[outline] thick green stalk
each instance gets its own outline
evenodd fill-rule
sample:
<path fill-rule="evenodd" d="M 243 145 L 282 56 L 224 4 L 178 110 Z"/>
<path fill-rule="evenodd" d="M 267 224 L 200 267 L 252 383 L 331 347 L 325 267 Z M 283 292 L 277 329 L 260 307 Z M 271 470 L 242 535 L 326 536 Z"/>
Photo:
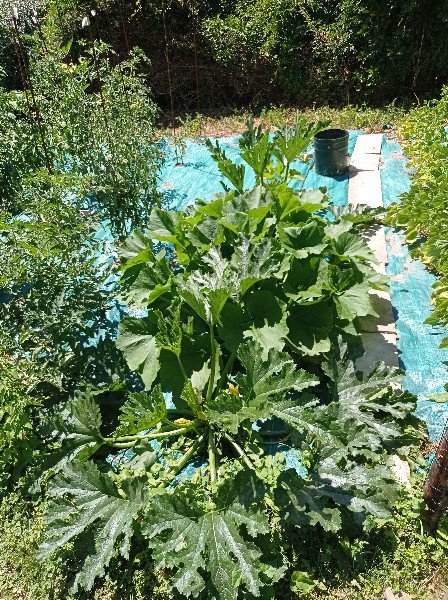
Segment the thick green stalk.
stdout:
<path fill-rule="evenodd" d="M 206 403 L 210 402 L 212 396 L 214 380 L 216 368 L 216 349 L 214 336 L 214 332 L 213 321 L 210 324 L 210 336 L 211 352 L 210 367 L 211 371 L 208 386 L 206 398 Z"/>
<path fill-rule="evenodd" d="M 225 433 L 224 432 L 224 436 L 234 449 L 237 453 L 243 460 L 247 467 L 252 470 L 256 471 L 255 467 L 243 449 L 229 434 Z"/>
<path fill-rule="evenodd" d="M 145 439 L 157 439 L 181 435 L 190 431 L 194 428 L 191 424 L 190 426 L 168 431 L 145 434 L 146 435 L 133 435 L 114 438 L 110 437 L 106 438 L 103 438 L 103 442 L 114 447 L 131 447 L 140 440 Z"/>
<path fill-rule="evenodd" d="M 193 411 L 186 409 L 168 408 L 167 411 L 170 416 L 174 416 L 178 415 L 179 419 L 181 417 L 187 418 L 195 416 L 194 415 Z"/>
<path fill-rule="evenodd" d="M 217 478 L 217 457 L 218 459 L 217 451 L 214 434 L 213 429 L 209 428 L 208 438 L 209 454 L 210 481 L 212 485 Z"/>
<path fill-rule="evenodd" d="M 192 446 L 173 468 L 171 468 L 167 474 L 171 479 L 175 477 L 187 464 L 197 453 L 200 447 L 205 439 L 205 433 L 196 440 Z M 165 482 L 161 483 L 156 487 L 161 488 L 165 488 L 170 482 Z"/>

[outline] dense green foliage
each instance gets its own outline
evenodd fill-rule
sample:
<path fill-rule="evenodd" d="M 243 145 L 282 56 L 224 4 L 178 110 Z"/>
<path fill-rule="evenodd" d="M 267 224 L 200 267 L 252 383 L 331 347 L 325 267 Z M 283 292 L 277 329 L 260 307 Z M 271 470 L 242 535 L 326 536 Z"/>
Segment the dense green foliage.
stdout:
<path fill-rule="evenodd" d="M 400 126 L 400 132 L 404 139 L 403 146 L 414 172 L 410 190 L 402 196 L 400 203 L 392 207 L 389 212 L 390 223 L 407 228 L 406 240 L 414 246 L 412 253 L 441 276 L 434 285 L 433 299 L 434 310 L 427 322 L 448 326 L 448 221 L 447 217 L 448 199 L 448 134 L 446 129 L 448 122 L 448 88 L 444 88 L 440 100 L 434 100 L 412 111 L 403 121 Z"/>
<path fill-rule="evenodd" d="M 126 316 L 121 323 L 117 342 L 131 370 L 139 374 L 145 391 L 132 391 L 116 383 L 108 389 L 82 388 L 51 421 L 52 431 L 59 431 L 62 446 L 57 445 L 46 515 L 46 539 L 39 550 L 41 559 L 62 554 L 69 544 L 77 564 L 71 590 L 91 589 L 115 556 L 129 557 L 137 543 L 150 549 L 156 570 L 164 570 L 170 587 L 183 595 L 226 600 L 256 596 L 275 598 L 275 586 L 285 575 L 292 562 L 287 535 L 296 528 L 304 540 L 314 528 L 328 536 L 344 535 L 353 540 L 391 516 L 394 505 L 405 493 L 395 480 L 390 461 L 392 453 L 406 457 L 419 438 L 414 417 L 415 397 L 397 390 L 398 374 L 379 365 L 369 374 L 358 373 L 353 362 L 362 350 L 357 334 L 359 318 L 373 314 L 368 290 L 385 285 L 370 264 L 374 259 L 358 230 L 371 217 L 343 212 L 331 217 L 322 191 L 296 191 L 287 185 L 299 176 L 291 167 L 292 160 L 307 147 L 315 128 L 297 122 L 295 129 L 277 133 L 273 138 L 252 125 L 241 139 L 241 158 L 256 171 L 257 187 L 245 192 L 240 184 L 246 167 L 229 162 L 218 145 L 213 148 L 220 168 L 233 186 L 207 204 L 201 200 L 184 212 L 153 209 L 147 229 L 128 238 L 121 250 L 121 295 L 145 316 Z M 295 572 L 292 587 L 299 591 L 310 585 L 306 575 Z M 104 455 L 113 450 L 127 453 L 107 469 Z M 107 400 L 110 393 L 122 393 L 121 405 Z"/>
<path fill-rule="evenodd" d="M 33 65 L 34 92 L 42 119 L 42 124 L 52 163 L 57 169 L 68 172 L 78 179 L 72 189 L 76 193 L 79 206 L 89 196 L 87 207 L 99 210 L 109 219 L 114 232 L 121 235 L 143 225 L 152 203 L 157 202 L 156 177 L 160 159 L 154 136 L 155 106 L 151 100 L 141 72 L 145 57 L 137 51 L 126 61 L 115 67 L 111 63 L 113 56 L 110 49 L 102 44 L 86 50 L 85 57 L 67 65 L 64 61 L 68 48 L 50 52 L 43 47 Z"/>
<path fill-rule="evenodd" d="M 10 474 L 14 482 L 26 462 L 32 458 L 31 451 L 39 446 L 35 433 L 38 407 L 49 406 L 63 397 L 80 378 L 88 378 L 96 383 L 106 376 L 117 358 L 112 341 L 103 338 L 96 346 L 88 344 L 106 324 L 106 313 L 111 301 L 105 286 L 110 268 L 106 264 L 101 267 L 96 256 L 102 249 L 102 244 L 93 242 L 93 223 L 78 213 L 76 209 L 58 202 L 48 193 L 28 202 L 27 209 L 13 217 L 6 211 L 0 212 L 0 250 L 2 257 L 2 269 L 0 275 L 0 318 L 3 326 L 0 335 L 1 376 L 0 411 L 2 423 L 0 439 L 2 473 L 1 482 L 7 484 Z M 99 351 L 109 346 L 110 356 Z"/>
<path fill-rule="evenodd" d="M 398 456 L 413 463 L 420 439 L 413 395 L 399 391 L 400 374 L 378 365 L 367 375 L 356 371 L 356 358 L 361 355 L 360 320 L 373 315 L 369 292 L 387 285 L 372 267 L 373 257 L 361 234 L 373 218 L 369 213 L 330 209 L 324 191 L 302 191 L 300 174 L 291 167 L 321 126 L 301 122 L 270 135 L 252 123 L 240 140 L 241 161 L 232 164 L 218 142 L 207 144 L 222 173 L 224 193 L 181 212 L 160 209 L 155 184 L 160 158 L 154 139 L 155 106 L 147 89 L 148 62 L 130 46 L 150 24 L 153 34 L 147 44 L 160 99 L 171 75 L 177 97 L 198 84 L 185 103 L 220 97 L 220 86 L 235 83 L 228 96 L 254 100 L 261 90 L 274 96 L 307 98 L 318 89 L 331 101 L 364 96 L 381 81 L 384 95 L 409 82 L 409 67 L 414 70 L 413 91 L 430 86 L 433 64 L 443 64 L 443 51 L 432 54 L 429 66 L 411 45 L 428 31 L 413 20 L 425 3 L 390 4 L 388 27 L 400 29 L 404 55 L 394 54 L 402 80 L 384 80 L 381 61 L 388 41 L 364 47 L 380 13 L 368 2 L 223 1 L 219 3 L 173 1 L 164 6 L 102 2 L 82 28 L 79 23 L 92 6 L 71 0 L 50 0 L 32 37 L 23 37 L 30 50 L 25 92 L 0 91 L 0 318 L 3 326 L 0 335 L 0 593 L 30 594 L 38 598 L 87 597 L 128 597 L 274 598 L 326 589 L 324 583 L 348 565 L 354 573 L 366 566 L 366 553 L 392 546 L 404 527 L 393 522 L 399 506 L 413 520 L 419 504 L 397 480 L 393 465 Z M 116 333 L 109 311 L 116 303 L 114 263 L 119 263 L 121 298 L 131 307 Z M 108 231 L 98 230 L 100 220 L 107 219 L 116 238 L 133 231 L 115 260 Z M 44 560 L 42 568 L 12 540 L 11 530 Z M 255 188 L 244 187 L 248 168 L 255 172 Z M 23 35 L 37 24 L 18 22 Z M 426 20 L 437 40 L 436 17 Z M 345 85 L 332 94 L 343 70 Z M 162 40 L 168 38 L 169 69 Z M 438 550 L 421 535 L 423 547 Z M 125 52 L 117 32 L 124 34 Z"/>
<path fill-rule="evenodd" d="M 441 50 L 443 34 L 448 13 L 440 6 L 428 1 L 403 1 L 389 0 L 380 4 L 370 0 L 313 1 L 271 0 L 252 0 L 232 3 L 230 14 L 221 14 L 205 21 L 205 36 L 214 50 L 214 55 L 220 64 L 230 68 L 255 91 L 259 85 L 256 80 L 261 76 L 266 86 L 278 85 L 288 99 L 299 97 L 301 102 L 319 103 L 322 99 L 348 103 L 362 99 L 378 100 L 409 96 L 409 92 L 419 92 L 437 88 L 437 78 L 446 79 L 445 50 Z"/>
<path fill-rule="evenodd" d="M 308 572 L 307 578 L 316 584 L 307 597 L 311 599 L 340 600 L 341 596 L 353 600 L 379 600 L 386 587 L 403 591 L 420 600 L 432 600 L 442 595 L 446 585 L 448 563 L 446 549 L 433 538 L 422 533 L 419 517 L 422 476 L 417 476 L 408 498 L 397 505 L 393 515 L 373 531 L 356 539 L 328 534 L 315 535 L 315 530 L 311 529 L 309 538 L 303 540 L 303 531 L 296 529 L 288 540 L 295 550 L 292 559 L 295 567 L 302 573 Z M 25 600 L 65 600 L 69 598 L 61 565 L 54 562 L 39 563 L 34 554 L 42 537 L 42 508 L 24 500 L 19 494 L 12 494 L 0 503 L 0 599 L 19 598 Z M 133 554 L 128 561 L 114 560 L 105 579 L 99 583 L 91 593 L 77 595 L 78 599 L 87 600 L 149 600 L 168 600 L 171 596 L 167 591 L 162 571 L 154 575 L 148 564 L 149 552 L 142 541 L 135 543 Z M 289 581 L 278 589 L 277 597 L 293 600 L 304 597 L 289 590 Z"/>
<path fill-rule="evenodd" d="M 111 49 L 99 43 L 90 48 L 80 60 L 66 62 L 68 47 L 57 48 L 35 39 L 29 70 L 32 91 L 17 93 L 0 90 L 1 113 L 0 152 L 0 202 L 12 213 L 20 211 L 36 193 L 41 193 L 43 170 L 54 179 L 46 183 L 47 187 L 57 187 L 62 200 L 76 207 L 98 210 L 103 218 L 109 219 L 112 230 L 120 236 L 145 223 L 151 204 L 158 201 L 156 178 L 160 157 L 154 135 L 155 108 L 141 74 L 144 56 L 136 50 L 130 58 L 114 68 L 111 64 Z"/>
<path fill-rule="evenodd" d="M 0 488 L 4 490 L 15 483 L 28 463 L 33 462 L 43 448 L 42 412 L 50 413 L 55 405 L 64 401 L 79 382 L 108 383 L 117 374 L 126 375 L 123 361 L 113 342 L 114 328 L 107 316 L 114 302 L 111 291 L 113 238 L 105 228 L 99 231 L 100 219 L 107 220 L 115 235 L 122 235 L 132 227 L 144 224 L 153 201 L 157 201 L 155 177 L 160 161 L 153 130 L 155 108 L 139 73 L 142 57 L 138 53 L 114 70 L 109 64 L 110 50 L 97 44 L 91 54 L 69 65 L 64 61 L 68 50 L 49 47 L 49 42 L 35 39 L 33 43 L 33 56 L 28 66 L 33 88 L 20 92 L 0 90 L 0 252 L 2 259 L 0 274 L 0 423 Z"/>
<path fill-rule="evenodd" d="M 446 3 L 429 0 L 389 0 L 379 3 L 375 0 L 224 0 L 215 3 L 204 0 L 167 0 L 163 3 L 123 2 L 119 0 L 103 0 L 98 7 L 97 16 L 91 20 L 90 33 L 81 27 L 82 18 L 90 13 L 91 4 L 85 1 L 50 0 L 48 12 L 51 28 L 58 40 L 86 38 L 92 35 L 113 44 L 121 57 L 135 44 L 144 48 L 153 63 L 149 81 L 163 107 L 170 107 L 170 79 L 177 109 L 194 110 L 234 103 L 258 105 L 268 102 L 321 105 L 389 101 L 426 96 L 439 90 L 448 77 L 448 57 L 445 36 L 448 15 Z M 170 74 L 168 78 L 165 48 L 165 25 L 167 33 Z"/>

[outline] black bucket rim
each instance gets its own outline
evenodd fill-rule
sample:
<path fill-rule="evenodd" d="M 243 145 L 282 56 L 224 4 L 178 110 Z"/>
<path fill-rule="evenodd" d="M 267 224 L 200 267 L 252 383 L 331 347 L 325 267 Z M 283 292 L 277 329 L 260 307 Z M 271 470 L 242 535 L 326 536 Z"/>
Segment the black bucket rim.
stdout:
<path fill-rule="evenodd" d="M 342 129 L 335 128 L 333 129 L 326 129 L 319 132 L 314 135 L 314 139 L 318 141 L 329 141 L 341 139 L 349 137 L 349 131 Z"/>

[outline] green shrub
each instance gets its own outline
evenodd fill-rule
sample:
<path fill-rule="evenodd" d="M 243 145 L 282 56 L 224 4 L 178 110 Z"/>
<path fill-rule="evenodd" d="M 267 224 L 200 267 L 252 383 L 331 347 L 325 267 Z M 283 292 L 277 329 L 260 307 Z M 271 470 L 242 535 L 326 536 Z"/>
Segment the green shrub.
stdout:
<path fill-rule="evenodd" d="M 114 327 L 108 318 L 108 310 L 113 306 L 111 274 L 113 243 L 107 228 L 97 233 L 101 219 L 107 219 L 112 231 L 121 236 L 131 227 L 144 224 L 153 203 L 157 202 L 156 183 L 159 155 L 154 139 L 153 125 L 155 110 L 139 72 L 142 56 L 137 52 L 117 69 L 112 67 L 108 48 L 97 44 L 93 53 L 71 65 L 63 62 L 67 49 L 51 49 L 36 41 L 30 69 L 34 93 L 0 90 L 0 251 L 2 258 L 0 277 L 0 354 L 2 358 L 2 386 L 0 392 L 0 448 L 2 472 L 0 488 L 13 486 L 26 465 L 43 446 L 39 411 L 64 400 L 75 385 L 82 381 L 97 385 L 110 383 L 118 372 L 126 377 L 127 371 L 113 341 Z"/>
<path fill-rule="evenodd" d="M 104 45 L 97 45 L 95 49 L 86 49 L 85 56 L 74 62 L 67 64 L 63 61 L 67 50 L 54 50 L 48 53 L 43 49 L 34 61 L 32 70 L 37 104 L 41 113 L 46 140 L 56 168 L 66 170 L 79 177 L 81 189 L 77 192 L 78 202 L 84 200 L 80 195 L 80 191 L 93 196 L 92 202 L 110 221 L 114 232 L 121 235 L 143 225 L 153 203 L 157 202 L 156 177 L 161 158 L 154 138 L 154 124 L 156 108 L 152 101 L 141 71 L 144 56 L 136 50 L 130 58 L 117 66 L 113 66 L 111 49 Z"/>
<path fill-rule="evenodd" d="M 36 128 L 28 121 L 28 114 L 23 94 L 16 92 L 8 92 L 0 87 L 0 209 L 14 213 L 18 208 L 19 197 L 23 182 L 26 176 L 42 165 L 43 159 L 41 147 L 38 138 Z"/>
<path fill-rule="evenodd" d="M 402 195 L 400 203 L 390 207 L 389 216 L 391 224 L 406 228 L 406 240 L 411 244 L 417 244 L 411 254 L 439 273 L 440 277 L 434 285 L 433 299 L 434 311 L 428 319 L 428 323 L 448 325 L 448 221 L 447 217 L 448 203 L 448 172 L 446 167 L 448 159 L 448 134 L 446 128 L 448 121 L 448 88 L 444 88 L 440 100 L 431 101 L 409 113 L 400 126 L 400 132 L 404 139 L 403 147 L 415 172 L 411 184 L 410 190 Z"/>
<path fill-rule="evenodd" d="M 71 182 L 67 176 L 64 201 L 71 202 L 76 208 L 96 208 L 103 218 L 107 218 L 114 233 L 120 235 L 144 224 L 153 203 L 157 203 L 159 198 L 156 188 L 156 177 L 161 157 L 155 140 L 154 123 L 157 111 L 141 72 L 145 57 L 136 50 L 129 59 L 113 67 L 111 49 L 101 43 L 87 51 L 81 59 L 66 64 L 67 48 L 47 47 L 36 41 L 30 67 L 34 99 L 29 92 L 18 93 L 2 91 L 0 95 L 2 128 L 0 151 L 0 192 L 3 205 L 10 210 L 19 210 L 24 202 L 23 190 L 27 187 L 29 197 L 33 173 L 40 168 L 49 170 L 52 174 L 71 175 Z"/>
<path fill-rule="evenodd" d="M 279 90 L 282 100 L 303 103 L 346 103 L 369 100 L 380 101 L 409 97 L 411 92 L 426 93 L 437 89 L 446 76 L 446 49 L 441 42 L 447 16 L 446 10 L 430 1 L 418 2 L 411 0 L 403 3 L 393 0 L 381 5 L 371 0 L 341 0 L 336 2 L 279 0 L 252 0 L 248 2 L 238 2 L 228 14 L 220 14 L 204 20 L 203 34 L 212 50 L 214 59 L 238 79 L 233 84 L 241 96 L 244 90 L 257 96 L 262 89 L 258 82 L 263 81 L 265 97 Z"/>
<path fill-rule="evenodd" d="M 113 343 L 104 333 L 111 327 L 107 320 L 107 311 L 111 306 L 111 296 L 106 286 L 110 272 L 110 265 L 97 263 L 104 243 L 93 241 L 94 223 L 54 197 L 55 187 L 51 191 L 28 201 L 27 209 L 14 217 L 4 211 L 0 213 L 0 251 L 2 258 L 2 269 L 0 273 L 0 318 L 2 325 L 0 336 L 1 373 L 0 400 L 0 451 L 3 488 L 14 483 L 28 462 L 33 461 L 33 451 L 42 447 L 35 432 L 39 428 L 38 409 L 64 399 L 66 393 L 81 379 L 89 380 L 96 384 L 108 380 L 121 364 Z"/>

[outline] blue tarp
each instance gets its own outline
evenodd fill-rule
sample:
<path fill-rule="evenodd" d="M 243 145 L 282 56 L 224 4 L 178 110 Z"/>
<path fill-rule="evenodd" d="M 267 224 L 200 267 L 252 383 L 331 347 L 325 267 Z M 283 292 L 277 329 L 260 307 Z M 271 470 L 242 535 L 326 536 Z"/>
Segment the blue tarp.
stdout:
<path fill-rule="evenodd" d="M 187 141 L 183 164 L 179 165 L 172 146 L 166 145 L 165 163 L 160 174 L 160 187 L 166 206 L 171 209 L 182 210 L 199 198 L 204 199 L 209 199 L 214 195 L 223 191 L 220 182 L 222 178 L 217 167 L 205 145 L 191 141 Z M 348 174 L 335 177 L 327 177 L 316 175 L 312 161 L 305 163 L 296 160 L 292 166 L 306 176 L 305 181 L 296 182 L 292 187 L 308 189 L 317 189 L 321 187 L 326 187 L 331 201 L 338 206 L 347 204 L 348 190 Z M 229 159 L 241 164 L 238 136 L 225 138 L 218 138 L 219 143 L 226 153 Z M 358 136 L 364 132 L 351 131 L 349 141 L 349 151 L 352 152 Z M 249 188 L 254 185 L 254 177 L 249 167 L 246 171 L 245 186 Z"/>
<path fill-rule="evenodd" d="M 389 228 L 386 233 L 389 263 L 387 270 L 390 277 L 390 293 L 396 320 L 400 366 L 405 371 L 404 387 L 419 397 L 417 415 L 427 423 L 429 435 L 433 441 L 438 441 L 443 433 L 448 417 L 448 404 L 429 400 L 427 396 L 444 391 L 444 385 L 448 380 L 447 367 L 448 349 L 442 350 L 438 348 L 442 340 L 448 333 L 446 329 L 429 325 L 424 322 L 431 312 L 431 293 L 436 277 L 426 269 L 424 265 L 410 257 L 409 249 L 404 240 L 404 236 Z M 398 143 L 387 141 L 382 146 L 383 165 L 381 173 L 384 205 L 388 207 L 391 203 L 398 201 L 400 195 L 409 189 L 410 178 L 406 168 L 406 160 Z"/>

